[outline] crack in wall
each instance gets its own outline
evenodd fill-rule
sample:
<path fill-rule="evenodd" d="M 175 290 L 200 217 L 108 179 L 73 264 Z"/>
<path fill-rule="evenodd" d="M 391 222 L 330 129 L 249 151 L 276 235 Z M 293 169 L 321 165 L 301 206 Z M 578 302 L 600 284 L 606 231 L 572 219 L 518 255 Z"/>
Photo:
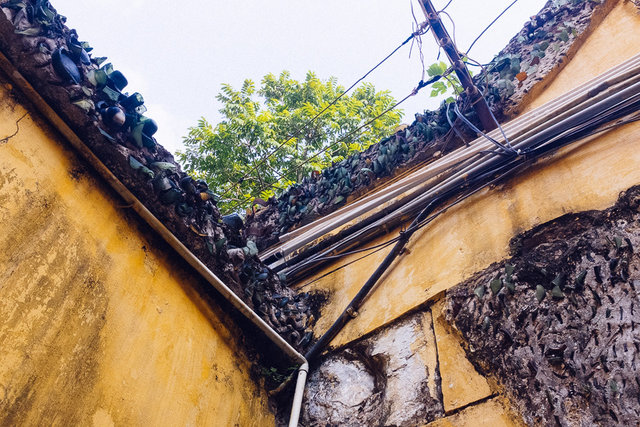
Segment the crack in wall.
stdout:
<path fill-rule="evenodd" d="M 28 114 L 29 113 L 24 113 L 15 123 L 16 127 L 16 131 L 12 134 L 3 138 L 0 139 L 0 145 L 3 144 L 7 143 L 7 142 L 18 134 L 20 129 L 19 126 L 20 121 L 25 118 Z"/>

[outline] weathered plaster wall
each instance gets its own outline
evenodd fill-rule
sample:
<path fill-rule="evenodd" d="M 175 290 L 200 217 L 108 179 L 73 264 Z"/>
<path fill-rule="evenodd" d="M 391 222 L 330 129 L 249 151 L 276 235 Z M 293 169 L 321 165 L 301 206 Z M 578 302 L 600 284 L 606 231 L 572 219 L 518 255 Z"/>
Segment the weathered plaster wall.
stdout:
<path fill-rule="evenodd" d="M 0 141 L 0 361 L 0 425 L 251 425 L 262 426 L 275 424 L 265 393 L 250 377 L 250 362 L 237 341 L 242 338 L 223 313 L 205 303 L 205 284 L 139 222 L 103 184 L 94 177 L 38 116 L 29 112 L 13 97 L 10 85 L 0 86 L 0 137 L 16 134 Z"/>
<path fill-rule="evenodd" d="M 332 342 L 332 346 L 341 346 L 390 322 L 394 319 L 506 256 L 510 239 L 519 233 L 569 212 L 606 208 L 614 203 L 620 192 L 640 182 L 640 151 L 637 147 L 640 140 L 640 124 L 633 123 L 571 146 L 502 185 L 479 193 L 452 209 L 412 237 L 407 250 L 395 263 L 369 297 L 357 318 L 350 322 Z M 305 285 L 341 265 L 359 258 L 361 254 L 345 256 L 296 286 L 306 291 L 327 293 L 328 300 L 315 327 L 315 336 L 321 335 L 337 317 L 379 264 L 390 249 L 386 249 L 327 276 L 309 285 Z M 640 31 L 617 31 L 608 29 L 610 50 L 615 51 L 619 39 L 621 52 L 616 55 L 622 60 L 640 51 Z M 598 29 L 585 43 L 576 58 L 603 55 L 600 45 L 592 41 L 592 37 L 599 39 L 603 30 Z M 622 13 L 629 25 L 637 25 L 636 9 L 623 2 L 613 12 L 617 16 Z M 600 68 L 583 65 L 579 72 L 581 81 L 591 79 L 601 72 Z M 556 81 L 572 81 L 577 72 L 569 65 L 558 75 Z M 569 87 L 559 84 L 548 89 L 544 95 L 552 98 L 565 92 Z M 375 245 L 396 236 L 399 230 L 392 230 L 388 235 L 367 245 Z M 616 23 L 607 18 L 603 25 L 610 27 Z"/>
<path fill-rule="evenodd" d="M 310 426 L 338 424 L 367 425 L 369 414 L 381 425 L 470 426 L 556 425 L 605 425 L 637 423 L 637 384 L 634 346 L 636 283 L 616 284 L 614 293 L 608 270 L 614 255 L 601 257 L 604 284 L 594 284 L 596 273 L 588 273 L 587 282 L 606 303 L 593 303 L 586 294 L 576 305 L 571 297 L 552 297 L 552 276 L 544 284 L 547 296 L 538 310 L 535 295 L 535 278 L 524 284 L 524 271 L 515 293 L 504 289 L 497 295 L 492 295 L 488 285 L 514 249 L 509 246 L 515 236 L 540 226 L 557 245 L 548 247 L 545 241 L 534 239 L 557 271 L 570 264 L 563 251 L 564 234 L 553 235 L 555 228 L 546 224 L 568 213 L 611 208 L 621 192 L 640 183 L 640 123 L 632 123 L 582 141 L 538 162 L 515 178 L 481 192 L 453 208 L 412 237 L 406 249 L 374 289 L 357 315 L 332 342 L 329 354 L 321 357 L 311 377 L 303 412 Z M 640 51 L 639 20 L 636 9 L 627 2 L 620 2 L 572 60 L 543 93 L 544 102 L 554 98 Z M 306 291 L 321 292 L 328 298 L 316 326 L 315 336 L 324 333 L 388 253 L 388 248 L 323 277 L 337 267 L 355 261 L 362 253 L 344 257 L 297 285 Z M 573 351 L 563 352 L 563 362 L 553 360 L 558 350 L 548 343 L 564 340 L 580 347 L 583 357 L 579 379 L 571 377 Z M 422 388 L 408 381 L 405 389 L 422 391 L 415 396 L 390 387 L 394 379 L 409 374 L 419 385 L 435 379 L 435 389 Z M 349 416 L 337 406 L 331 414 L 320 411 L 343 396 L 354 397 L 349 403 Z M 609 317 L 620 314 L 614 307 L 623 307 L 629 321 L 615 323 Z M 613 236 L 625 236 L 616 228 L 604 253 L 616 252 Z M 373 246 L 397 236 L 397 229 L 366 246 Z M 592 306 L 597 308 L 598 317 L 580 319 L 581 310 L 592 314 Z M 527 330 L 514 320 L 527 312 Z M 486 295 L 480 300 L 472 291 L 482 284 Z M 612 56 L 594 66 L 590 63 L 606 53 Z M 635 230 L 638 226 L 628 221 L 616 226 Z M 388 402 L 408 401 L 401 411 Z M 586 337 L 577 342 L 576 333 L 587 327 Z M 577 386 L 584 383 L 587 391 L 580 395 Z M 614 346 L 601 352 L 604 340 Z M 526 363 L 537 356 L 535 369 Z M 579 254 L 587 259 L 594 254 L 587 251 Z M 632 245 L 621 240 L 626 252 Z M 606 362 L 592 355 L 605 354 Z M 607 399 L 616 399 L 616 403 L 607 405 Z M 573 269 L 565 276 L 573 280 Z M 414 327 L 418 319 L 422 319 L 420 328 Z M 609 218 L 606 210 L 599 217 Z M 351 369 L 349 376 L 339 373 Z"/>
<path fill-rule="evenodd" d="M 406 316 L 342 350 L 338 351 L 323 359 L 318 367 L 310 375 L 303 408 L 303 422 L 309 426 L 367 426 L 371 425 L 390 426 L 416 426 L 432 422 L 436 425 L 465 425 L 471 415 L 476 420 L 486 420 L 491 426 L 514 426 L 518 417 L 495 398 L 500 389 L 491 385 L 466 359 L 464 351 L 456 334 L 451 332 L 443 316 L 443 301 L 437 301 L 432 307 Z"/>
<path fill-rule="evenodd" d="M 446 292 L 445 317 L 464 337 L 470 358 L 481 372 L 494 376 L 504 385 L 510 399 L 529 425 L 587 426 L 638 425 L 640 413 L 640 313 L 638 309 L 640 290 L 640 187 L 636 186 L 622 193 L 616 205 L 606 210 L 568 214 L 530 230 L 514 239 L 511 245 L 511 257 L 475 275 L 464 283 Z"/>
<path fill-rule="evenodd" d="M 546 88 L 522 110 L 527 111 L 536 108 L 553 99 L 588 81 L 592 77 L 600 74 L 633 56 L 640 53 L 640 38 L 637 34 L 640 27 L 640 14 L 637 6 L 628 0 L 620 0 L 604 20 L 585 41 L 579 50 L 572 57 L 564 59 L 568 62 L 563 70 L 550 82 Z"/>

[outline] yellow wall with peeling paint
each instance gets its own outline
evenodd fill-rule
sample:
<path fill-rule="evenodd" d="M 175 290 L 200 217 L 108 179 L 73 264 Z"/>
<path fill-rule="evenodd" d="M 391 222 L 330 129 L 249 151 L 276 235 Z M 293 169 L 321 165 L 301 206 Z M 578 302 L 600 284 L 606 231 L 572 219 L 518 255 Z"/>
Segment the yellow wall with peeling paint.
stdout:
<path fill-rule="evenodd" d="M 593 209 L 603 209 L 612 205 L 621 191 L 640 183 L 640 123 L 632 123 L 568 147 L 500 186 L 484 190 L 451 209 L 428 226 L 414 234 L 405 253 L 397 259 L 366 300 L 357 317 L 351 321 L 332 342 L 331 347 L 342 346 L 390 322 L 488 266 L 508 256 L 510 240 L 519 233 L 567 213 Z M 640 52 L 640 17 L 631 2 L 620 1 L 595 31 L 588 37 L 571 62 L 550 82 L 542 82 L 548 88 L 539 96 L 544 102 L 558 97 L 613 66 Z M 328 292 L 328 300 L 315 327 L 316 337 L 326 331 L 388 253 L 390 247 L 325 277 L 321 277 L 338 266 L 359 259 L 363 254 L 347 255 L 296 285 L 306 291 Z M 374 246 L 398 235 L 398 229 L 366 245 Z M 592 63 L 599 55 L 608 57 L 596 65 Z M 317 278 L 316 283 L 305 285 Z M 539 106 L 535 99 L 531 105 Z"/>
<path fill-rule="evenodd" d="M 223 312 L 205 301 L 207 285 L 130 212 L 117 206 L 122 203 L 89 171 L 36 114 L 28 113 L 13 97 L 9 85 L 0 86 L 0 137 L 13 134 L 20 117 L 18 134 L 0 144 L 0 425 L 157 425 L 262 426 L 275 424 L 264 390 L 249 377 L 251 363 L 238 345 L 238 333 Z"/>
<path fill-rule="evenodd" d="M 604 19 L 565 66 L 559 75 L 550 82 L 541 82 L 542 86 L 547 86 L 539 95 L 523 108 L 523 111 L 529 111 L 565 93 L 626 60 L 640 52 L 640 37 L 637 32 L 640 27 L 640 15 L 638 7 L 628 0 L 619 0 L 618 3 Z"/>

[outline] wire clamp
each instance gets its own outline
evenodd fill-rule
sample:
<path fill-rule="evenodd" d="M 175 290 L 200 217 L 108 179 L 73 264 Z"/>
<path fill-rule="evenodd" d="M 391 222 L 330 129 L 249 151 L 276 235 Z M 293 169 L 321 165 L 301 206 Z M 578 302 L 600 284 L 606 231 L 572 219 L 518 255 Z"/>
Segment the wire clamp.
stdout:
<path fill-rule="evenodd" d="M 346 312 L 352 319 L 357 317 L 358 316 L 358 312 L 352 307 L 351 306 L 347 308 Z"/>

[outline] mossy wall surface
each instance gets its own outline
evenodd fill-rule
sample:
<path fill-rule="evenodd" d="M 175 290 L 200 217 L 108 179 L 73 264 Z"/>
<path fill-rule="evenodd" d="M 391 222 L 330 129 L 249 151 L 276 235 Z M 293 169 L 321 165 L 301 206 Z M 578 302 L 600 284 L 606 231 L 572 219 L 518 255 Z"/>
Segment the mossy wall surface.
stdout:
<path fill-rule="evenodd" d="M 406 249 L 376 285 L 357 314 L 333 341 L 328 353 L 319 358 L 317 370 L 310 374 L 304 418 L 318 424 L 365 425 L 371 415 L 383 425 L 473 426 L 558 425 L 637 425 L 640 414 L 638 399 L 638 268 L 640 156 L 640 124 L 636 122 L 581 140 L 540 161 L 518 174 L 465 200 L 413 235 Z M 570 62 L 538 90 L 538 97 L 521 106 L 524 111 L 552 100 L 640 52 L 640 16 L 632 2 L 610 2 L 611 12 L 566 60 Z M 296 285 L 302 290 L 320 293 L 327 299 L 315 329 L 316 336 L 325 332 L 389 252 L 389 248 L 357 261 L 362 252 L 343 257 Z M 348 410 L 329 404 L 341 395 L 350 397 Z M 398 228 L 365 246 L 375 246 L 398 235 Z M 394 406 L 398 400 L 407 403 L 400 409 Z M 345 264 L 350 265 L 323 276 Z M 408 374 L 413 382 L 402 380 Z"/>
<path fill-rule="evenodd" d="M 609 208 L 614 204 L 620 192 L 640 183 L 640 149 L 640 125 L 636 122 L 573 144 L 497 186 L 483 190 L 448 211 L 428 226 L 413 235 L 405 252 L 386 273 L 370 295 L 359 313 L 332 342 L 333 346 L 344 345 L 388 323 L 492 264 L 508 256 L 510 240 L 520 233 L 570 212 Z M 563 71 L 550 82 L 540 83 L 549 86 L 542 95 L 548 100 L 559 96 L 601 73 L 601 67 L 591 67 L 588 59 L 598 55 L 611 55 L 615 62 L 606 61 L 612 66 L 640 52 L 640 18 L 634 5 L 620 0 L 610 13 L 618 17 L 616 22 L 607 18 L 586 40 Z M 390 247 L 324 277 L 329 272 L 362 256 L 357 254 L 346 256 L 321 269 L 314 275 L 295 285 L 310 292 L 321 292 L 328 297 L 314 331 L 316 336 L 321 335 L 338 316 L 388 253 Z M 373 246 L 398 236 L 399 228 L 366 245 Z M 574 60 L 581 64 L 579 78 L 571 79 L 577 72 L 571 65 Z M 605 39 L 610 47 L 606 53 L 600 49 Z M 617 44 L 612 34 L 624 41 Z"/>
<path fill-rule="evenodd" d="M 0 167 L 0 375 L 0 425 L 273 425 L 274 417 L 268 406 L 266 393 L 250 376 L 251 362 L 239 343 L 243 335 L 215 304 L 206 283 L 144 226 L 102 182 L 94 176 L 46 123 L 19 100 L 3 76 L 0 81 L 0 139 Z"/>

